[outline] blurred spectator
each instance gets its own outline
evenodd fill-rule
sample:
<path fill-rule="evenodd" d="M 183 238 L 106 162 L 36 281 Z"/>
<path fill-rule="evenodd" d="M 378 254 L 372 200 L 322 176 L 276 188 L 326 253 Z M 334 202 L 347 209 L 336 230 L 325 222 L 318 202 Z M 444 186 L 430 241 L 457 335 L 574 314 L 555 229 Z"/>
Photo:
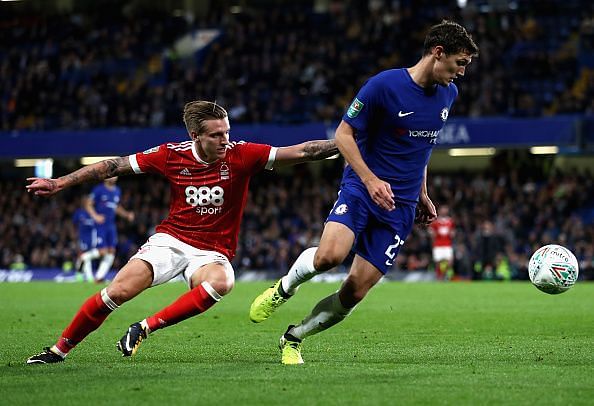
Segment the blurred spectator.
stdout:
<path fill-rule="evenodd" d="M 453 264 L 454 258 L 453 239 L 455 235 L 455 225 L 452 219 L 449 215 L 449 206 L 444 202 L 438 206 L 436 220 L 431 223 L 428 229 L 431 234 L 433 242 L 432 258 L 437 279 L 451 279 L 453 276 Z"/>
<path fill-rule="evenodd" d="M 501 235 L 496 234 L 494 226 L 492 222 L 488 220 L 482 222 L 476 238 L 476 244 L 479 260 L 475 265 L 476 279 L 492 279 L 496 278 L 496 269 L 501 261 L 501 254 L 503 247 Z"/>
<path fill-rule="evenodd" d="M 9 265 L 9 269 L 12 270 L 21 271 L 26 269 L 27 265 L 25 264 L 23 256 L 20 254 L 15 254 L 14 257 L 13 262 Z"/>

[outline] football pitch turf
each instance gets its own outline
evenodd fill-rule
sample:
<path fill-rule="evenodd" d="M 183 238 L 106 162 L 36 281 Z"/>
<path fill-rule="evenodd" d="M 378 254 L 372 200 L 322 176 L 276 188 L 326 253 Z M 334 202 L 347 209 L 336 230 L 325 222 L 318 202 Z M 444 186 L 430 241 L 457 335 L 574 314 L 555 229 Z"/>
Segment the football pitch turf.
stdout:
<path fill-rule="evenodd" d="M 579 282 L 571 291 L 554 297 L 540 292 L 528 283 L 384 283 L 377 286 L 352 315 L 339 325 L 304 341 L 304 366 L 281 366 L 277 340 L 288 324 L 300 321 L 318 300 L 337 289 L 338 284 L 307 284 L 269 320 L 257 325 L 248 321 L 248 309 L 253 298 L 271 283 L 241 283 L 209 312 L 153 334 L 142 345 L 135 358 L 122 358 L 115 345 L 128 326 L 168 304 L 186 289 L 184 284 L 176 283 L 150 289 L 112 314 L 100 329 L 92 334 L 69 355 L 65 363 L 50 365 L 25 365 L 26 358 L 53 343 L 81 303 L 99 288 L 94 285 L 44 283 L 0 284 L 0 405 L 151 404 L 155 405 L 200 404 L 298 404 L 340 405 L 363 404 L 539 405 L 552 404 L 567 405 L 594 404 L 594 284 Z"/>

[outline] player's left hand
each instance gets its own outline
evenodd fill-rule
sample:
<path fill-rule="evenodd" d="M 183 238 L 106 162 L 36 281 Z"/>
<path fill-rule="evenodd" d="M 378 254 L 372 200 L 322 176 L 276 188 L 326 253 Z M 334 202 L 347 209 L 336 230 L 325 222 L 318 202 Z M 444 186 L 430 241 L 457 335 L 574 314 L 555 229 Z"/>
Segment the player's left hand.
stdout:
<path fill-rule="evenodd" d="M 437 214 L 435 206 L 431 200 L 427 195 L 422 195 L 420 197 L 415 218 L 415 223 L 420 224 L 427 225 L 434 221 L 437 217 Z"/>
<path fill-rule="evenodd" d="M 31 183 L 26 186 L 27 191 L 39 196 L 50 196 L 56 193 L 62 189 L 59 185 L 57 179 L 39 178 L 35 177 L 31 177 L 26 180 Z"/>

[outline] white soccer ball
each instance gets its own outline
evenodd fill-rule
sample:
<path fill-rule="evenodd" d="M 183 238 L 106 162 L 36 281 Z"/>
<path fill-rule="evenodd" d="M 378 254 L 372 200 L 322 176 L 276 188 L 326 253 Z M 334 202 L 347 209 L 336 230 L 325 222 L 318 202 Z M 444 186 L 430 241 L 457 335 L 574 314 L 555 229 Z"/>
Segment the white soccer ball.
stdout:
<path fill-rule="evenodd" d="M 558 245 L 552 244 L 541 247 L 531 256 L 528 267 L 529 276 L 532 283 L 540 290 L 549 294 L 559 294 L 565 292 L 574 285 L 578 278 L 579 268 L 577 260 L 573 253 L 565 247 Z"/>

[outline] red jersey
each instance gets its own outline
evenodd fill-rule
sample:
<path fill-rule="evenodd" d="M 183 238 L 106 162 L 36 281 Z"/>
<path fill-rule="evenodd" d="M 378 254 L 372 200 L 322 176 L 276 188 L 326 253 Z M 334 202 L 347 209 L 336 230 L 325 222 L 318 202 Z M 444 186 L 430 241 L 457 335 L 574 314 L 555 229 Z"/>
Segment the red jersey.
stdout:
<path fill-rule="evenodd" d="M 452 247 L 452 233 L 454 229 L 454 224 L 453 220 L 449 217 L 439 217 L 431 223 L 431 227 L 433 231 L 433 247 Z"/>
<path fill-rule="evenodd" d="M 193 140 L 179 143 L 167 143 L 129 156 L 130 163 L 135 173 L 151 172 L 161 174 L 169 180 L 171 194 L 169 214 L 157 227 L 156 231 L 168 234 L 196 248 L 219 252 L 231 260 L 235 254 L 240 224 L 247 197 L 248 186 L 251 176 L 263 169 L 272 169 L 277 149 L 268 145 L 240 142 L 233 142 L 228 146 L 225 158 L 209 164 L 203 161 L 196 152 Z"/>

